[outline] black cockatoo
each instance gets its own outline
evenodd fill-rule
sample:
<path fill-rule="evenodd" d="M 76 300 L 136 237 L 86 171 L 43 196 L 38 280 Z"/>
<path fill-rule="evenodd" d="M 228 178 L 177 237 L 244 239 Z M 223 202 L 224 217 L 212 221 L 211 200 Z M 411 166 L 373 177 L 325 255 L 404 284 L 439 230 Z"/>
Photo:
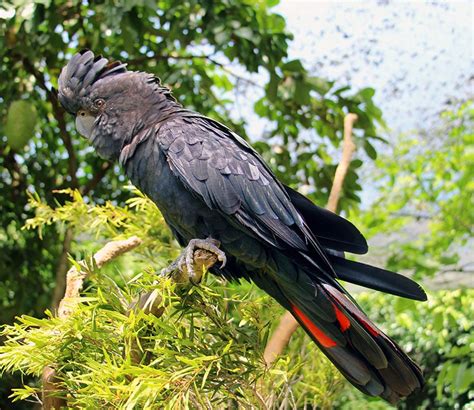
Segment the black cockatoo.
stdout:
<path fill-rule="evenodd" d="M 131 181 L 157 204 L 178 242 L 183 246 L 188 246 L 187 263 L 194 248 L 204 248 L 216 253 L 224 265 L 212 268 L 213 273 L 232 279 L 244 278 L 252 281 L 290 311 L 312 339 L 350 382 L 364 393 L 394 402 L 421 387 L 424 381 L 420 369 L 401 349 L 398 345 L 372 323 L 336 279 L 340 279 L 397 295 L 419 300 L 426 300 L 425 292 L 414 282 L 398 274 L 344 259 L 343 252 L 362 254 L 367 251 L 367 243 L 356 227 L 341 217 L 315 205 L 304 196 L 279 182 L 266 163 L 250 145 L 224 125 L 180 105 L 154 75 L 142 72 L 127 71 L 125 64 L 110 61 L 87 50 L 73 56 L 60 74 L 58 97 L 65 109 L 76 117 L 77 130 L 94 146 L 99 155 L 109 160 L 118 161 Z"/>

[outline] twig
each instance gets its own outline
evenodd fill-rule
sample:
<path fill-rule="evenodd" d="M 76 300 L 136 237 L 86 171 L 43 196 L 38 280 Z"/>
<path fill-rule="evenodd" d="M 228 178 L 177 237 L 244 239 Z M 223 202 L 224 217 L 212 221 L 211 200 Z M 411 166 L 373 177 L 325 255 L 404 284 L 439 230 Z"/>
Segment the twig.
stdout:
<path fill-rule="evenodd" d="M 87 276 L 87 269 L 79 270 L 74 266 L 67 272 L 66 288 L 64 296 L 59 305 L 58 312 L 58 317 L 62 319 L 67 318 L 73 311 L 75 307 L 79 302 L 78 298 L 84 282 Z M 42 374 L 43 398 L 43 408 L 47 410 L 54 409 L 59 409 L 67 406 L 65 398 L 60 396 L 62 392 L 54 365 L 50 365 L 45 367 Z M 93 256 L 96 266 L 100 267 L 124 253 L 136 247 L 142 243 L 141 239 L 135 236 L 128 239 L 120 241 L 114 241 L 107 244 Z"/>
<path fill-rule="evenodd" d="M 336 169 L 333 183 L 326 208 L 332 212 L 336 212 L 339 200 L 341 196 L 343 183 L 349 167 L 352 156 L 355 150 L 355 145 L 352 140 L 352 131 L 353 125 L 357 118 L 356 114 L 348 113 L 344 119 L 344 131 L 342 157 Z M 269 367 L 283 351 L 287 345 L 293 333 L 295 332 L 299 325 L 291 313 L 287 311 L 282 316 L 279 324 L 267 344 L 264 353 L 264 361 Z"/>
<path fill-rule="evenodd" d="M 55 280 L 55 288 L 54 288 L 51 306 L 53 312 L 57 311 L 59 304 L 64 294 L 65 289 L 66 285 L 66 275 L 68 268 L 68 254 L 70 253 L 73 236 L 73 230 L 70 226 L 65 230 L 61 253 L 56 267 Z"/>
<path fill-rule="evenodd" d="M 58 317 L 64 318 L 70 315 L 78 302 L 78 297 L 84 281 L 87 276 L 87 270 L 79 270 L 74 266 L 67 272 L 67 282 L 64 296 L 59 305 L 58 313 Z M 127 252 L 139 246 L 143 241 L 139 238 L 134 236 L 125 240 L 113 241 L 108 243 L 93 256 L 94 261 L 97 267 L 99 268 L 122 254 Z"/>
<path fill-rule="evenodd" d="M 104 161 L 100 168 L 89 182 L 85 185 L 81 191 L 81 194 L 85 196 L 95 189 L 107 173 L 110 168 L 112 167 L 112 163 L 107 161 Z"/>
<path fill-rule="evenodd" d="M 66 278 L 66 287 L 63 299 L 59 302 L 58 317 L 64 319 L 71 315 L 79 302 L 79 296 L 88 272 L 85 262 L 79 262 L 79 269 L 75 266 L 69 269 Z M 44 367 L 42 376 L 43 396 L 43 408 L 47 410 L 58 409 L 68 406 L 54 365 Z M 94 263 L 99 268 L 108 262 L 133 249 L 142 243 L 141 239 L 135 236 L 121 241 L 115 241 L 108 243 L 93 256 Z M 162 298 L 152 292 L 142 293 L 133 303 L 126 307 L 129 312 L 139 309 L 159 317 L 163 314 L 164 310 L 160 303 Z M 217 257 L 214 253 L 198 248 L 194 253 L 193 266 L 196 272 L 207 270 L 217 262 Z M 178 285 L 188 285 L 189 281 L 185 266 L 174 272 L 172 278 Z M 142 353 L 137 344 L 131 349 L 132 362 L 140 362 Z"/>
<path fill-rule="evenodd" d="M 342 156 L 341 160 L 336 169 L 333 183 L 326 208 L 332 212 L 336 212 L 339 200 L 340 199 L 344 180 L 350 165 L 352 156 L 356 147 L 352 139 L 352 130 L 354 122 L 358 119 L 357 114 L 349 113 L 344 117 L 344 132 Z"/>
<path fill-rule="evenodd" d="M 260 84 L 256 82 L 249 78 L 243 76 L 239 74 L 228 68 L 226 64 L 220 62 L 215 59 L 213 54 L 207 55 L 208 54 L 196 55 L 189 55 L 167 54 L 161 54 L 153 57 L 142 56 L 138 58 L 132 60 L 128 60 L 128 64 L 132 65 L 135 64 L 140 64 L 147 61 L 155 59 L 156 60 L 168 60 L 166 59 L 185 60 L 204 59 L 217 66 L 238 80 L 245 82 L 253 86 L 264 89 L 264 87 Z"/>
<path fill-rule="evenodd" d="M 71 179 L 71 183 L 74 189 L 78 187 L 77 173 L 78 163 L 70 134 L 67 130 L 65 117 L 64 115 L 64 111 L 60 106 L 55 92 L 46 85 L 46 81 L 44 76 L 41 72 L 37 70 L 33 63 L 24 56 L 22 60 L 24 66 L 27 71 L 34 76 L 38 84 L 45 92 L 48 99 L 52 106 L 54 117 L 58 123 L 59 135 L 64 144 L 69 157 L 68 166 L 68 173 Z"/>
<path fill-rule="evenodd" d="M 240 75 L 236 73 L 232 70 L 228 68 L 225 64 L 219 62 L 210 56 L 209 55 L 206 59 L 223 70 L 238 80 L 245 82 L 253 86 L 264 89 L 262 88 L 265 88 L 260 84 L 246 77 Z"/>

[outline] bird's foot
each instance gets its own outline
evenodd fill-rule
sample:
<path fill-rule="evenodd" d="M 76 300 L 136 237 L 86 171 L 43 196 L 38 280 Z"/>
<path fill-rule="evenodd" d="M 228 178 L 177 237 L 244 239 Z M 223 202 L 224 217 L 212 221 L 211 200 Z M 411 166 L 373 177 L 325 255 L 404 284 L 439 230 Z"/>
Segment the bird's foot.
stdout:
<path fill-rule="evenodd" d="M 177 283 L 191 283 L 195 285 L 199 284 L 205 270 L 214 265 L 217 261 L 221 261 L 221 269 L 225 266 L 227 259 L 225 253 L 219 249 L 220 242 L 211 238 L 205 239 L 192 239 L 188 244 L 179 257 L 166 268 L 161 271 L 162 276 L 172 276 Z"/>

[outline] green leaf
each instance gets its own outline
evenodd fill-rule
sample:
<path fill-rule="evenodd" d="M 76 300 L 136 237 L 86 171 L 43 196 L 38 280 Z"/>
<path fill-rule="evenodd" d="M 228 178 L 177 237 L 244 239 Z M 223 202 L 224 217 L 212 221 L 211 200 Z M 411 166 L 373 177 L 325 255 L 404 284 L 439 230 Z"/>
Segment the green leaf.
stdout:
<path fill-rule="evenodd" d="M 375 93 L 375 90 L 372 88 L 368 87 L 363 89 L 358 92 L 358 95 L 362 97 L 363 100 L 371 100 L 373 97 Z"/>
<path fill-rule="evenodd" d="M 286 63 L 281 66 L 282 70 L 292 72 L 304 72 L 305 70 L 300 60 L 298 59 L 294 59 L 296 60 L 292 60 Z"/>
<path fill-rule="evenodd" d="M 258 100 L 257 101 L 254 105 L 254 110 L 257 115 L 261 117 L 267 116 L 266 115 L 267 111 L 267 107 L 265 105 L 265 100 L 266 99 L 262 98 Z M 273 97 L 276 98 L 276 97 L 277 96 Z"/>
<path fill-rule="evenodd" d="M 310 100 L 310 96 L 309 93 L 310 89 L 307 84 L 307 83 L 302 80 L 296 80 L 295 83 L 295 89 L 294 94 L 295 100 L 298 104 L 303 105 L 309 104 Z"/>
<path fill-rule="evenodd" d="M 334 94 L 340 96 L 340 94 L 341 94 L 346 91 L 351 89 L 352 88 L 348 85 L 346 86 L 344 86 L 337 89 L 333 91 Z"/>
<path fill-rule="evenodd" d="M 280 3 L 280 0 L 266 0 L 267 6 L 270 8 L 274 7 Z"/>
<path fill-rule="evenodd" d="M 390 142 L 386 139 L 380 136 L 371 135 L 367 135 L 367 138 L 374 139 L 382 142 L 386 144 L 390 144 Z"/>
<path fill-rule="evenodd" d="M 324 96 L 331 88 L 333 84 L 334 83 L 321 78 L 312 76 L 307 76 L 306 78 L 306 82 L 311 85 L 313 89 L 321 95 Z"/>
<path fill-rule="evenodd" d="M 249 27 L 241 27 L 235 31 L 235 35 L 239 36 L 238 37 L 246 39 L 250 41 L 255 42 L 256 39 L 258 35 L 252 31 Z"/>
<path fill-rule="evenodd" d="M 375 160 L 377 157 L 377 153 L 375 149 L 370 142 L 366 139 L 364 141 L 364 149 L 369 157 L 373 160 Z"/>
<path fill-rule="evenodd" d="M 280 79 L 276 73 L 272 72 L 270 75 L 270 80 L 268 84 L 267 91 L 267 97 L 269 101 L 274 102 L 276 100 L 277 96 L 278 86 L 281 80 Z"/>
<path fill-rule="evenodd" d="M 223 44 L 227 42 L 229 38 L 229 33 L 226 31 L 221 31 L 215 35 L 215 40 L 217 44 Z"/>
<path fill-rule="evenodd" d="M 461 388 L 464 384 L 466 379 L 468 379 L 468 371 L 474 369 L 468 369 L 468 363 L 464 360 L 459 366 L 455 375 L 453 382 L 453 387 L 457 390 L 460 395 L 464 392 Z"/>

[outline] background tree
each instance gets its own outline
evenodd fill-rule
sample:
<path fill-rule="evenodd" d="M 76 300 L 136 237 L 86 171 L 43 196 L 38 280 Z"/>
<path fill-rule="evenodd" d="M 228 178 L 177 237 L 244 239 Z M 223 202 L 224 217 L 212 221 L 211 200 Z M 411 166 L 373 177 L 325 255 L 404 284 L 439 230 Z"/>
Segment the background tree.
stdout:
<path fill-rule="evenodd" d="M 474 171 L 470 165 L 474 160 L 472 148 L 474 141 L 474 102 L 469 100 L 451 110 L 445 111 L 441 116 L 441 126 L 431 131 L 429 135 L 414 132 L 400 137 L 396 145 L 390 146 L 390 152 L 381 156 L 376 163 L 376 171 L 372 174 L 374 186 L 379 194 L 371 204 L 369 212 L 354 214 L 352 218 L 359 218 L 359 226 L 365 226 L 364 231 L 369 235 L 384 235 L 390 239 L 384 248 L 388 266 L 395 270 L 410 269 L 416 278 L 430 277 L 443 272 L 458 272 L 467 278 L 474 273 L 474 259 L 466 254 L 466 250 L 472 243 L 474 220 L 474 214 L 471 210 L 471 201 L 474 190 L 473 183 Z M 415 238 L 407 239 L 411 232 L 416 232 Z"/>
<path fill-rule="evenodd" d="M 45 231 L 40 242 L 33 233 L 21 229 L 31 212 L 27 205 L 27 191 L 34 191 L 49 204 L 66 200 L 60 195 L 53 198 L 53 191 L 67 187 L 76 188 L 89 200 L 100 204 L 109 199 L 121 204 L 129 195 L 121 187 L 126 182 L 117 169 L 98 158 L 77 134 L 72 120 L 58 104 L 54 88 L 61 69 L 73 53 L 86 47 L 112 58 L 126 60 L 130 69 L 153 72 L 173 88 L 174 95 L 185 105 L 224 122 L 247 138 L 247 132 L 267 158 L 272 157 L 272 165 L 282 179 L 293 185 L 307 184 L 313 187 L 313 197 L 319 199 L 327 197 L 336 163 L 328 154 L 330 147 L 340 144 L 343 115 L 349 110 L 359 115 L 359 141 L 374 158 L 375 153 L 369 141 L 375 134 L 375 122 L 381 120 L 380 113 L 372 102 L 373 89 L 354 93 L 347 87 L 333 89 L 333 82 L 310 76 L 299 60 L 288 61 L 287 50 L 292 35 L 285 30 L 285 19 L 269 11 L 274 1 L 245 2 L 236 0 L 212 2 L 191 1 L 177 2 L 167 0 L 156 2 L 128 1 L 121 2 L 85 3 L 81 1 L 35 2 L 2 5 L 0 24 L 0 70 L 3 74 L 0 89 L 0 116 L 5 120 L 0 126 L 0 161 L 2 204 L 0 240 L 1 322 L 10 323 L 15 315 L 26 313 L 41 316 L 45 308 L 56 306 L 63 293 L 68 254 L 74 253 L 75 232 L 71 229 L 56 225 Z M 269 122 L 265 135 L 256 135 L 235 112 L 235 91 L 243 85 L 261 89 L 266 95 L 255 104 L 255 111 Z M 354 160 L 341 206 L 346 208 L 358 202 L 357 168 L 362 162 Z M 18 123 L 31 116 L 14 109 L 19 100 L 28 111 L 36 111 L 36 118 L 21 138 L 9 129 L 8 122 Z M 248 79 L 249 73 L 262 73 L 258 81 Z M 297 138 L 303 129 L 310 130 L 306 139 Z"/>
<path fill-rule="evenodd" d="M 349 110 L 359 115 L 360 141 L 371 155 L 375 155 L 369 140 L 375 136 L 375 122 L 381 120 L 380 113 L 372 103 L 373 90 L 368 89 L 352 94 L 347 86 L 333 91 L 331 82 L 310 76 L 299 60 L 287 61 L 287 50 L 291 35 L 285 31 L 284 18 L 269 11 L 274 1 L 246 2 L 227 0 L 220 2 L 135 2 L 88 4 L 79 1 L 53 3 L 40 1 L 17 6 L 5 4 L 0 27 L 0 61 L 3 78 L 1 87 L 0 114 L 5 120 L 2 130 L 1 190 L 5 199 L 2 226 L 6 231 L 2 245 L 1 272 L 5 272 L 4 282 L 22 275 L 27 284 L 8 283 L 3 321 L 9 321 L 18 312 L 40 312 L 50 303 L 52 290 L 56 284 L 53 307 L 62 293 L 65 255 L 71 251 L 72 232 L 46 231 L 42 244 L 20 229 L 29 213 L 26 207 L 26 190 L 34 190 L 48 201 L 52 201 L 52 190 L 67 187 L 80 188 L 82 194 L 96 202 L 113 199 L 121 203 L 127 196 L 120 187 L 125 182 L 117 170 L 110 171 L 111 165 L 99 159 L 77 135 L 70 117 L 59 107 L 54 90 L 60 70 L 73 53 L 83 48 L 89 48 L 113 58 L 126 60 L 130 69 L 153 72 L 173 88 L 174 94 L 184 105 L 225 122 L 246 137 L 245 120 L 235 115 L 233 93 L 237 80 L 249 84 L 249 80 L 233 71 L 233 64 L 243 73 L 262 72 L 262 80 L 252 86 L 265 89 L 265 96 L 255 104 L 256 112 L 270 121 L 271 126 L 265 135 L 250 135 L 267 157 L 273 156 L 273 165 L 281 178 L 293 184 L 310 183 L 315 187 L 314 198 L 327 196 L 335 165 L 328 153 L 328 148 L 339 144 L 344 113 Z M 21 121 L 26 115 L 14 112 L 15 102 L 22 100 L 27 110 L 37 110 L 36 131 L 19 139 L 8 128 L 6 118 L 11 117 L 13 122 Z M 342 208 L 358 201 L 357 167 L 360 161 L 353 164 Z M 42 288 L 42 303 L 23 292 L 28 288 Z M 306 139 L 297 138 L 302 129 L 313 130 Z M 56 269 L 56 279 L 50 274 Z M 274 153 L 269 149 L 276 143 Z"/>
<path fill-rule="evenodd" d="M 132 195 L 122 187 L 126 182 L 117 169 L 99 159 L 77 134 L 71 118 L 58 105 L 54 89 L 60 70 L 74 52 L 86 47 L 112 58 L 127 60 L 130 69 L 154 72 L 167 84 L 173 86 L 174 94 L 182 103 L 229 125 L 243 136 L 252 140 L 282 180 L 296 187 L 301 186 L 320 204 L 326 203 L 337 161 L 333 155 L 342 140 L 343 119 L 346 112 L 355 112 L 359 118 L 355 126 L 355 140 L 359 148 L 346 177 L 340 208 L 344 213 L 357 209 L 360 201 L 360 166 L 367 157 L 375 159 L 377 154 L 372 143 L 380 139 L 377 126 L 383 126 L 380 110 L 373 104 L 374 89 L 367 88 L 357 91 L 311 75 L 299 60 L 289 60 L 287 52 L 291 34 L 286 31 L 284 18 L 271 12 L 274 0 L 249 1 L 225 0 L 204 2 L 195 0 L 180 2 L 162 0 L 155 2 L 134 1 L 89 3 L 74 1 L 5 3 L 0 6 L 0 119 L 0 187 L 2 210 L 0 214 L 0 322 L 10 324 L 15 316 L 26 313 L 39 318 L 49 306 L 55 307 L 63 292 L 68 253 L 78 258 L 96 248 L 96 240 L 111 237 L 102 233 L 97 237 L 83 231 L 83 224 L 59 218 L 57 223 L 47 220 L 40 241 L 35 231 L 20 229 L 40 209 L 29 204 L 27 192 L 35 192 L 46 206 L 66 205 L 68 195 L 53 190 L 72 188 L 80 190 L 86 204 L 105 205 L 101 222 L 112 220 Z M 325 398 L 326 389 L 337 384 L 337 378 L 316 367 L 313 360 L 305 366 L 289 365 L 302 357 L 314 357 L 302 334 L 291 344 L 289 354 L 293 359 L 286 362 L 276 399 L 289 402 L 296 397 L 303 402 Z M 258 97 L 253 109 L 265 125 L 263 132 L 256 132 L 254 124 L 247 124 L 236 103 L 239 93 L 246 88 L 255 89 Z M 167 231 L 161 225 L 149 224 L 146 219 L 136 223 L 139 228 L 154 227 L 153 237 L 160 238 L 151 253 L 167 255 L 173 250 Z M 142 266 L 135 259 L 114 265 L 109 272 L 120 287 L 126 282 L 116 271 L 138 272 Z M 10 402 L 11 385 L 20 385 L 19 379 L 0 381 L 1 407 L 13 408 Z M 386 208 L 392 199 L 387 190 L 372 214 Z M 309 386 L 293 385 L 303 377 L 312 386 L 325 385 L 318 395 Z M 379 220 L 367 218 L 364 223 L 376 233 Z M 448 177 L 438 166 L 437 181 L 446 181 Z M 431 151 L 422 151 L 416 170 L 421 170 L 425 155 Z M 424 198 L 434 204 L 444 197 L 433 196 Z M 464 179 L 454 179 L 454 187 L 469 179 L 467 173 Z M 266 312 L 274 316 L 279 313 L 278 306 Z M 457 241 L 456 229 L 451 227 L 453 242 Z M 24 123 L 19 133 L 12 124 Z M 102 286 L 113 295 L 111 284 Z M 104 284 L 94 283 L 93 293 Z M 409 204 L 407 196 L 398 210 Z M 418 171 L 419 181 L 425 181 L 423 173 Z M 416 249 L 412 247 L 411 260 L 415 259 Z M 390 168 L 393 176 L 401 169 Z M 113 350 L 122 346 L 103 345 Z M 314 379 L 316 374 L 322 375 L 323 381 Z M 439 258 L 437 263 L 446 264 L 446 260 Z M 421 193 L 414 189 L 411 193 L 416 196 Z M 437 162 L 442 165 L 444 153 Z M 464 168 L 453 172 L 462 174 Z M 412 158 L 405 150 L 407 160 Z"/>

